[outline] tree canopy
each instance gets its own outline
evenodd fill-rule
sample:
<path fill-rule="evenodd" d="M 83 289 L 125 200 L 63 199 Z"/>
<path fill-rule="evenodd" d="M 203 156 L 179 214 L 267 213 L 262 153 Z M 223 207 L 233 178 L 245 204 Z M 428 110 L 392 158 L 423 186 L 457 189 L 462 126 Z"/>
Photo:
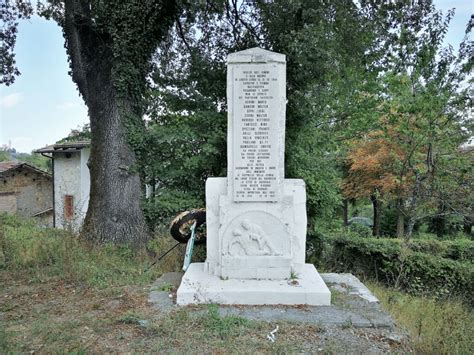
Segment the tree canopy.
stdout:
<path fill-rule="evenodd" d="M 471 193 L 469 175 L 472 168 L 472 158 L 458 149 L 472 133 L 472 117 L 466 114 L 472 99 L 468 90 L 472 84 L 473 42 L 469 37 L 474 21 L 469 22 L 459 53 L 442 45 L 453 11 L 443 15 L 430 1 L 361 2 L 333 1 L 312 2 L 288 0 L 241 2 L 235 0 L 198 2 L 176 1 L 141 1 L 52 0 L 39 4 L 38 11 L 44 17 L 56 20 L 63 30 L 73 78 L 89 109 L 92 148 L 90 166 L 92 181 L 90 203 L 84 233 L 94 240 L 144 244 L 148 235 L 142 208 L 150 226 L 166 223 L 175 212 L 204 205 L 204 182 L 208 176 L 224 176 L 226 169 L 226 56 L 231 52 L 257 46 L 285 54 L 287 58 L 287 78 L 286 177 L 303 178 L 307 185 L 309 222 L 313 225 L 319 221 L 335 221 L 344 199 L 371 199 L 375 206 L 396 206 L 399 230 L 409 236 L 418 220 L 455 213 L 469 219 L 472 213 L 466 198 L 459 201 L 453 197 Z M 19 0 L 3 6 L 1 15 L 8 25 L 2 30 L 8 44 L 2 49 L 4 84 L 12 83 L 17 72 L 13 49 L 18 17 L 30 15 L 32 10 L 26 2 Z M 141 204 L 145 184 L 148 188 L 148 198 Z"/>

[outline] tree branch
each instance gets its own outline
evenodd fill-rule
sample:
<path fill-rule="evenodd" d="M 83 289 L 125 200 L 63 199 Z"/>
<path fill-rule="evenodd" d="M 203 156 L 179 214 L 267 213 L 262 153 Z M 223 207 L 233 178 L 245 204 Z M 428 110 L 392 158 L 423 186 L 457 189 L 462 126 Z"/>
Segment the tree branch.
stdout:
<path fill-rule="evenodd" d="M 79 91 L 87 104 L 88 97 L 86 67 L 82 55 L 82 43 L 83 39 L 78 28 L 79 24 L 78 23 L 77 18 L 83 17 L 84 5 L 84 1 L 72 0 L 65 0 L 65 14 L 64 31 L 66 43 L 66 48 L 69 54 L 71 61 L 70 65 L 71 69 L 71 74 L 74 82 L 77 84 Z"/>

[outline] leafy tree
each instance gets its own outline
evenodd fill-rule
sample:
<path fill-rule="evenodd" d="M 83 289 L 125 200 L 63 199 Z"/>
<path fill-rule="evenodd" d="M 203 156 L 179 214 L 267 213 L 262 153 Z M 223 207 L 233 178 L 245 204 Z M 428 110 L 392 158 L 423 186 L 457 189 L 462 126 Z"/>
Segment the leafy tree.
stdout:
<path fill-rule="evenodd" d="M 328 2 L 279 1 L 261 5 L 262 17 L 266 35 L 266 41 L 272 49 L 287 55 L 287 96 L 286 171 L 288 176 L 303 178 L 307 185 L 309 217 L 314 222 L 314 217 L 330 217 L 340 202 L 339 191 L 340 172 L 336 163 L 341 149 L 336 135 L 347 124 L 356 108 L 355 102 L 359 103 L 363 101 L 354 99 L 364 91 L 363 86 L 368 84 L 374 77 L 375 72 L 366 65 L 374 51 L 375 38 L 369 28 L 371 24 L 359 8 L 353 4 L 343 1 Z"/>
<path fill-rule="evenodd" d="M 207 1 L 206 8 L 201 8 L 191 21 L 177 23 L 168 41 L 162 43 L 155 60 L 155 66 L 152 77 L 154 88 L 150 90 L 148 115 L 150 119 L 139 155 L 140 169 L 143 179 L 151 188 L 144 206 L 146 216 L 151 225 L 168 223 L 171 217 L 182 210 L 205 206 L 205 180 L 209 177 L 226 176 L 227 155 L 226 68 L 225 61 L 228 53 L 255 46 L 257 41 L 253 36 L 249 36 L 247 26 L 255 25 L 255 9 L 252 4 L 245 3 L 237 4 L 234 0 L 220 3 Z"/>
<path fill-rule="evenodd" d="M 62 27 L 73 80 L 88 107 L 91 131 L 91 154 L 89 165 L 91 176 L 91 185 L 89 206 L 82 231 L 86 237 L 97 242 L 127 243 L 137 246 L 142 245 L 148 240 L 148 233 L 140 202 L 142 194 L 141 184 L 136 167 L 136 154 L 131 145 L 137 143 L 136 137 L 142 134 L 144 126 L 142 118 L 146 108 L 145 96 L 148 83 L 147 78 L 151 68 L 151 60 L 159 43 L 164 40 L 177 17 L 184 12 L 184 3 L 176 1 L 146 1 L 130 0 L 126 1 L 68 0 L 50 0 L 38 3 L 39 14 L 58 23 Z M 25 1 L 6 2 L 7 13 L 13 16 L 11 28 L 15 28 L 15 14 L 20 13 Z M 11 64 L 4 72 L 16 74 Z M 8 54 L 12 52 L 14 42 L 10 41 L 11 45 L 7 48 Z"/>
<path fill-rule="evenodd" d="M 79 141 L 88 141 L 91 139 L 91 135 L 90 124 L 84 124 L 81 128 L 79 125 L 76 129 L 72 129 L 67 137 L 65 137 L 57 142 L 58 143 L 76 142 Z"/>
<path fill-rule="evenodd" d="M 355 113 L 365 111 L 357 116 L 359 130 L 367 126 L 367 121 L 373 120 L 371 108 L 374 100 L 366 94 L 376 77 L 377 69 L 370 64 L 380 50 L 375 42 L 376 34 L 371 31 L 373 23 L 369 17 L 355 5 L 344 1 L 336 1 L 329 5 L 315 2 L 283 1 L 246 3 L 238 4 L 234 1 L 224 2 L 223 11 L 215 11 L 212 17 L 207 16 L 197 17 L 193 24 L 183 24 L 177 35 L 184 37 L 184 41 L 172 41 L 164 45 L 158 62 L 154 79 L 156 85 L 155 92 L 162 105 L 150 115 L 154 117 L 153 129 L 165 132 L 167 128 L 176 125 L 168 119 L 170 115 L 186 117 L 173 122 L 182 122 L 184 131 L 188 130 L 187 122 L 192 122 L 195 115 L 215 117 L 215 128 L 220 131 L 219 136 L 224 139 L 226 130 L 225 121 L 225 59 L 228 53 L 258 45 L 287 55 L 287 86 L 288 94 L 287 117 L 286 166 L 287 176 L 303 178 L 307 183 L 309 216 L 311 221 L 316 216 L 330 216 L 339 204 L 339 187 L 340 175 L 337 160 L 340 153 L 340 143 L 335 139 L 344 139 L 343 134 L 355 119 Z M 216 171 L 225 171 L 225 157 L 214 155 Z M 176 187 L 186 192 L 190 183 L 177 180 Z M 223 141 L 211 139 L 214 149 L 223 147 Z M 201 149 L 195 149 L 192 155 L 197 159 Z M 201 182 L 200 192 L 205 187 Z M 201 176 L 207 176 L 203 169 Z"/>
<path fill-rule="evenodd" d="M 0 71 L 0 84 L 10 85 L 14 83 L 15 77 L 19 75 L 20 73 L 16 65 L 14 49 L 16 41 L 16 36 L 18 29 L 18 21 L 22 19 L 27 19 L 33 14 L 33 8 L 28 1 L 18 0 L 5 0 L 0 6 L 0 21 L 2 25 L 0 29 L 0 38 L 2 42 L 0 49 L 1 70 Z"/>
<path fill-rule="evenodd" d="M 180 211 L 205 206 L 205 196 L 204 191 L 205 181 L 208 177 L 225 176 L 226 148 L 226 137 L 225 132 L 226 116 L 220 113 L 208 111 L 210 112 L 197 112 L 191 115 L 177 115 L 169 114 L 158 117 L 150 125 L 146 136 L 147 142 L 147 162 L 143 168 L 144 179 L 151 188 L 144 206 L 146 216 L 150 225 L 167 224 L 173 215 Z"/>
<path fill-rule="evenodd" d="M 473 47 L 468 35 L 461 45 L 460 53 L 456 57 L 451 48 L 443 49 L 441 45 L 453 12 L 449 12 L 445 18 L 430 3 L 421 5 L 418 10 L 403 14 L 395 27 L 387 51 L 386 71 L 383 75 L 375 111 L 378 116 L 380 124 L 372 129 L 371 133 L 356 141 L 349 155 L 351 175 L 345 181 L 345 192 L 350 196 L 367 196 L 375 192 L 389 200 L 395 201 L 398 211 L 397 234 L 401 235 L 406 218 L 406 229 L 404 233 L 407 238 L 411 236 L 415 222 L 428 216 L 455 213 L 452 201 L 448 203 L 446 196 L 452 196 L 460 189 L 465 192 L 468 185 L 464 172 L 469 162 L 459 154 L 459 147 L 472 133 L 472 120 L 465 114 L 469 98 L 466 88 L 466 79 L 472 69 L 472 58 L 466 49 Z M 467 35 L 472 26 L 470 22 L 466 31 Z"/>
<path fill-rule="evenodd" d="M 400 170 L 400 166 L 397 162 L 405 160 L 405 153 L 393 140 L 387 139 L 386 134 L 394 133 L 386 127 L 386 132 L 382 131 L 374 131 L 368 134 L 364 137 L 355 141 L 347 157 L 348 161 L 349 169 L 348 173 L 343 182 L 343 192 L 346 198 L 351 199 L 369 198 L 373 204 L 374 221 L 373 228 L 373 235 L 377 237 L 380 233 L 380 225 L 381 205 L 382 201 L 393 199 L 393 196 L 400 196 L 405 193 L 408 187 L 406 183 L 406 178 Z"/>

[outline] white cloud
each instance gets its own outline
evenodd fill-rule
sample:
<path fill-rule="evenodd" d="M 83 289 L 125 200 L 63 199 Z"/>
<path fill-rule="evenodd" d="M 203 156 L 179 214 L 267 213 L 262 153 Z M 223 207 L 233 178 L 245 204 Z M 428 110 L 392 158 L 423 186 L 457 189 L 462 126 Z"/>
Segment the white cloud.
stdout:
<path fill-rule="evenodd" d="M 19 103 L 21 102 L 22 98 L 23 98 L 21 93 L 12 93 L 1 98 L 0 107 L 5 109 L 14 107 L 15 106 Z"/>

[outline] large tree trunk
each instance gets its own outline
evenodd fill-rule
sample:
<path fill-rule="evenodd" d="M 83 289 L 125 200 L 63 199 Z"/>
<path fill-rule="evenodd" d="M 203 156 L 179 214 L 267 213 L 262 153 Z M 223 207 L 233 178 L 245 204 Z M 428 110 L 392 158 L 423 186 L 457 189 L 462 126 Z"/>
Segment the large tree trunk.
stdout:
<path fill-rule="evenodd" d="M 421 191 L 421 184 L 422 178 L 419 173 L 415 173 L 415 181 L 408 211 L 407 216 L 408 214 L 408 219 L 405 231 L 404 237 L 405 241 L 409 241 L 411 239 L 415 223 L 417 219 L 416 212 L 418 205 L 418 201 Z"/>
<path fill-rule="evenodd" d="M 466 215 L 464 218 L 463 226 L 463 230 L 466 235 L 471 236 L 472 232 L 472 227 L 473 225 L 472 220 L 470 220 Z"/>
<path fill-rule="evenodd" d="M 85 237 L 95 242 L 111 242 L 115 244 L 128 244 L 136 247 L 144 245 L 148 238 L 148 231 L 140 204 L 142 191 L 138 173 L 134 168 L 136 161 L 135 153 L 128 143 L 126 125 L 135 120 L 135 124 L 142 120 L 139 112 L 132 112 L 133 102 L 127 102 L 126 95 L 119 95 L 113 80 L 114 59 L 112 37 L 106 32 L 98 33 L 91 18 L 91 9 L 87 2 L 75 0 L 65 0 L 65 10 L 64 35 L 69 56 L 71 61 L 72 77 L 84 99 L 88 107 L 91 124 L 91 153 L 88 165 L 90 170 L 91 184 L 89 205 L 82 231 Z"/>
<path fill-rule="evenodd" d="M 397 238 L 403 238 L 404 235 L 405 221 L 403 210 L 403 200 L 398 198 L 397 203 L 397 215 L 396 234 Z"/>
<path fill-rule="evenodd" d="M 415 223 L 415 218 L 414 218 L 411 216 L 410 216 L 407 223 L 405 231 L 405 241 L 409 241 L 410 240 L 412 236 Z"/>
<path fill-rule="evenodd" d="M 89 105 L 89 113 L 91 121 L 91 131 L 92 141 L 89 165 L 91 176 L 91 185 L 89 207 L 84 224 L 83 233 L 89 239 L 100 242 L 112 242 L 116 244 L 130 244 L 135 246 L 144 245 L 148 238 L 148 232 L 140 203 L 142 196 L 142 189 L 139 176 L 135 169 L 136 160 L 135 153 L 128 144 L 125 124 L 131 115 L 127 113 L 126 108 L 130 106 L 116 98 L 113 88 L 101 89 L 101 96 L 97 95 L 95 101 Z M 98 83 L 99 87 L 104 83 Z"/>
<path fill-rule="evenodd" d="M 438 238 L 442 238 L 444 236 L 446 229 L 446 219 L 444 215 L 445 213 L 445 207 L 442 201 L 441 201 L 438 206 L 438 213 L 432 219 L 430 228 L 432 232 L 436 233 L 436 234 Z"/>
<path fill-rule="evenodd" d="M 373 236 L 379 236 L 380 234 L 380 217 L 381 203 L 379 199 L 374 195 L 373 196 L 372 194 L 371 199 L 373 206 L 373 228 L 372 232 Z"/>
<path fill-rule="evenodd" d="M 343 225 L 346 226 L 348 225 L 349 206 L 349 202 L 348 199 L 343 199 Z"/>

